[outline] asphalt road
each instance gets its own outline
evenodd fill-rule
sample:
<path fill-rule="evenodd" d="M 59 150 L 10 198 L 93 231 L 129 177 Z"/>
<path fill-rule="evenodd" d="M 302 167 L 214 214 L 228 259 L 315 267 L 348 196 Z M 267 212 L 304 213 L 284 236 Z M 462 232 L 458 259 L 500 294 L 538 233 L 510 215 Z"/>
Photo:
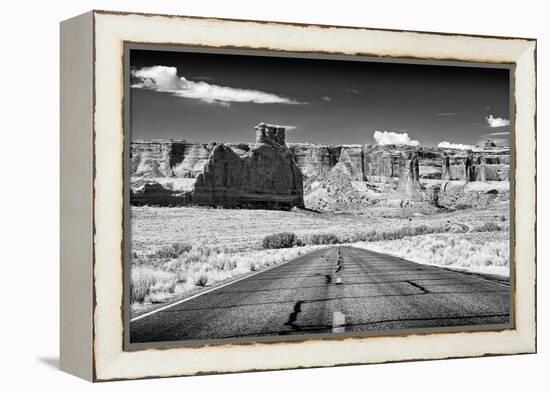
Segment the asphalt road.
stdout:
<path fill-rule="evenodd" d="M 131 343 L 292 335 L 306 333 L 343 333 L 348 332 L 508 323 L 510 311 L 510 288 L 506 281 L 497 281 L 480 275 L 466 274 L 416 263 L 395 257 L 357 248 L 337 246 L 313 252 L 289 262 L 172 306 L 134 319 L 130 326 L 130 339 Z"/>

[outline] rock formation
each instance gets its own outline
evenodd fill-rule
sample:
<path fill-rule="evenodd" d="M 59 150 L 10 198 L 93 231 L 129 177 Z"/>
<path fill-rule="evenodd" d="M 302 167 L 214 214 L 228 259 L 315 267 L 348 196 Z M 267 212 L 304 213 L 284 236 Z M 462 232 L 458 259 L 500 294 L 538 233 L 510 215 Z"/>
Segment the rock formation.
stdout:
<path fill-rule="evenodd" d="M 330 146 L 326 145 L 314 145 L 297 143 L 289 144 L 287 145 L 293 154 L 294 158 L 304 177 L 308 177 L 322 175 L 326 175 L 340 160 L 340 155 L 341 147 Z"/>
<path fill-rule="evenodd" d="M 474 181 L 476 180 L 474 172 L 473 163 L 474 160 L 473 155 L 471 151 L 468 151 L 468 153 L 465 159 L 465 166 L 464 164 L 465 170 L 465 180 L 468 181 Z"/>
<path fill-rule="evenodd" d="M 280 146 L 285 146 L 285 128 L 280 126 L 274 125 L 270 125 L 265 123 L 261 123 L 254 127 L 256 131 L 256 144 L 276 144 Z"/>
<path fill-rule="evenodd" d="M 227 146 L 219 144 L 214 147 L 202 172 L 197 176 L 195 185 L 191 195 L 192 202 L 201 205 L 214 205 L 228 207 L 290 208 L 296 206 L 303 206 L 303 190 L 301 173 L 293 159 L 290 150 L 285 146 L 284 135 L 284 127 L 274 128 L 258 128 L 257 144 L 247 152 L 244 156 L 240 156 Z"/>
<path fill-rule="evenodd" d="M 132 162 L 136 156 L 140 155 L 139 163 L 133 165 L 133 176 L 144 175 L 149 177 L 150 182 L 145 181 L 139 188 L 134 188 L 131 201 L 136 204 L 144 204 L 148 200 L 150 204 L 173 205 L 179 200 L 181 205 L 190 204 L 231 207 L 238 207 L 287 209 L 297 206 L 303 206 L 303 189 L 301 173 L 285 143 L 285 128 L 262 123 L 257 126 L 256 145 L 232 144 L 190 144 L 178 142 L 164 144 L 134 145 L 132 151 Z M 160 175 L 184 178 L 194 177 L 194 183 L 191 191 L 177 192 L 153 185 Z M 155 168 L 145 174 L 143 167 Z M 163 173 L 156 168 L 160 167 L 166 168 Z"/>
<path fill-rule="evenodd" d="M 449 155 L 445 152 L 443 152 L 442 157 L 442 163 L 441 180 L 450 180 L 450 162 Z"/>
<path fill-rule="evenodd" d="M 406 157 L 401 155 L 399 162 L 399 182 L 398 189 L 405 195 L 407 200 L 423 200 L 423 193 L 420 181 L 418 156 L 416 152 L 409 152 Z"/>
<path fill-rule="evenodd" d="M 136 141 L 131 143 L 131 173 L 132 203 L 183 204 L 190 203 L 236 207 L 253 206 L 272 208 L 285 208 L 303 205 L 303 180 L 308 185 L 336 171 L 345 176 L 358 187 L 363 183 L 401 193 L 401 197 L 411 200 L 430 200 L 436 182 L 441 183 L 440 197 L 444 199 L 447 182 L 482 182 L 507 181 L 509 177 L 510 148 L 500 147 L 489 141 L 469 151 L 445 148 L 385 145 L 326 145 L 285 142 L 285 127 L 260 123 L 256 128 L 256 143 L 191 143 L 184 141 Z M 165 186 L 171 182 L 177 182 L 177 188 Z M 164 190 L 151 184 L 163 184 Z"/>

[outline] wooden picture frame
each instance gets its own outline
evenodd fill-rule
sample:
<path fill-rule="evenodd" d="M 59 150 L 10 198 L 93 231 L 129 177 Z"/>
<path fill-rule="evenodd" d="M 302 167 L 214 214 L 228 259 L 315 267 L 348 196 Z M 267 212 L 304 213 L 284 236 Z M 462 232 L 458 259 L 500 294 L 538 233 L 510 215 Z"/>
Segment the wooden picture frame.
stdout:
<path fill-rule="evenodd" d="M 61 23 L 61 287 L 60 346 L 62 370 L 91 381 L 99 381 L 318 367 L 420 360 L 533 353 L 536 349 L 536 39 L 496 37 L 314 25 L 98 11 L 92 11 Z M 123 295 L 128 291 L 128 271 L 125 264 L 129 251 L 126 241 L 128 190 L 124 183 L 128 147 L 127 122 L 127 49 L 133 45 L 195 48 L 223 53 L 261 52 L 290 56 L 334 58 L 375 58 L 383 61 L 420 64 L 462 63 L 503 67 L 511 70 L 513 112 L 510 120 L 515 132 L 512 149 L 511 225 L 513 302 L 512 324 L 504 329 L 466 329 L 459 331 L 416 332 L 338 337 L 310 337 L 291 340 L 257 340 L 253 342 L 224 342 L 211 345 L 129 346 L 127 341 L 129 310 Z"/>

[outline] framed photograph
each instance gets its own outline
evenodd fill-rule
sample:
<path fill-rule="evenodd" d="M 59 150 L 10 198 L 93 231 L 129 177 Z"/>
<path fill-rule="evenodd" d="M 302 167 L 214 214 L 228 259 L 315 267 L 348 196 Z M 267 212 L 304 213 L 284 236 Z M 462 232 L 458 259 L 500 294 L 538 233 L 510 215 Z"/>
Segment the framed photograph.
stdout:
<path fill-rule="evenodd" d="M 529 353 L 536 352 L 536 192 L 536 39 L 492 37 L 374 29 L 94 11 L 61 23 L 61 368 L 91 381 L 96 381 Z"/>

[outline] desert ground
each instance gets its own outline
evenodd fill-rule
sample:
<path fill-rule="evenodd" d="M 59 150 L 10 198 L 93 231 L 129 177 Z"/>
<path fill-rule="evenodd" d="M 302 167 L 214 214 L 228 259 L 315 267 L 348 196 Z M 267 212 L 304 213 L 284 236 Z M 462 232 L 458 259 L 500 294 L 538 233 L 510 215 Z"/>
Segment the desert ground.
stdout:
<path fill-rule="evenodd" d="M 294 258 L 330 245 L 344 244 L 386 253 L 421 263 L 436 265 L 504 276 L 509 276 L 509 202 L 500 201 L 484 207 L 447 210 L 413 207 L 372 206 L 365 210 L 354 212 L 316 212 L 300 209 L 289 211 L 246 209 L 228 209 L 201 207 L 167 207 L 131 206 L 132 277 L 131 306 L 134 315 L 162 303 L 166 303 L 217 284 Z"/>

